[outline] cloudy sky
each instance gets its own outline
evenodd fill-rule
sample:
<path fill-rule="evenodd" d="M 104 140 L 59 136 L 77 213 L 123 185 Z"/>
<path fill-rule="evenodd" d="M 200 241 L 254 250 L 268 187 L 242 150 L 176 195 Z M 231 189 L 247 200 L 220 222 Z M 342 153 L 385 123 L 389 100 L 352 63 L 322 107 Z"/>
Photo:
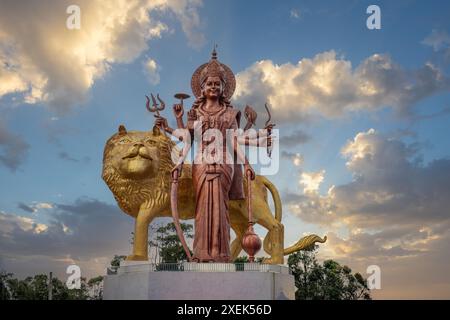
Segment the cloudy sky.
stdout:
<path fill-rule="evenodd" d="M 129 254 L 133 220 L 121 213 L 101 177 L 102 153 L 105 142 L 122 123 L 129 129 L 146 130 L 152 127 L 153 118 L 145 109 L 145 94 L 158 92 L 170 105 L 176 92 L 190 92 L 190 78 L 196 67 L 208 60 L 214 43 L 218 44 L 219 59 L 232 68 L 238 80 L 233 102 L 241 111 L 247 103 L 260 112 L 259 127 L 264 121 L 264 101 L 271 104 L 280 137 L 280 171 L 270 177 L 282 194 L 287 246 L 309 232 L 328 236 L 329 241 L 320 248 L 320 259 L 333 258 L 364 274 L 369 265 L 379 265 L 382 274 L 380 290 L 373 291 L 376 298 L 450 298 L 450 140 L 450 3 L 436 1 L 271 1 L 133 0 L 23 1 L 1 0 L 0 5 L 0 267 L 19 276 L 52 271 L 63 278 L 67 265 L 75 263 L 81 266 L 83 276 L 102 274 L 113 254 Z M 381 30 L 369 30 L 366 26 L 367 6 L 377 3 L 381 9 Z M 67 7 L 76 3 L 81 9 L 81 29 L 72 31 L 66 28 Z M 174 126 L 171 112 L 166 110 L 165 114 Z"/>

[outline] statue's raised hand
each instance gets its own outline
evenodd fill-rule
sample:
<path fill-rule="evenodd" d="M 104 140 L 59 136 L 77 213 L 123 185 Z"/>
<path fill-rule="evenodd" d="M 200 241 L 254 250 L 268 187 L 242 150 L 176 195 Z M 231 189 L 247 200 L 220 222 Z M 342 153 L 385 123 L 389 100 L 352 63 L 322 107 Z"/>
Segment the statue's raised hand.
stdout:
<path fill-rule="evenodd" d="M 184 113 L 184 109 L 182 104 L 174 104 L 173 107 L 173 111 L 176 118 L 179 119 L 183 117 Z"/>
<path fill-rule="evenodd" d="M 155 121 L 155 125 L 160 128 L 167 131 L 168 125 L 167 119 L 161 116 L 155 115 L 156 120 Z"/>

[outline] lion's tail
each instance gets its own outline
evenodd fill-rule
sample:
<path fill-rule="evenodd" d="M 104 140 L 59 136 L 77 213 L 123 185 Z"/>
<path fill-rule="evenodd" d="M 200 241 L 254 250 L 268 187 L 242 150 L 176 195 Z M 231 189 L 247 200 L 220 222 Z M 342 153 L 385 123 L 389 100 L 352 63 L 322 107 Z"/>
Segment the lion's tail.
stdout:
<path fill-rule="evenodd" d="M 274 202 L 275 210 L 275 219 L 279 222 L 281 222 L 282 218 L 282 205 L 280 196 L 277 189 L 267 178 L 263 176 L 259 176 L 259 177 L 264 185 L 270 192 L 272 196 Z"/>
<path fill-rule="evenodd" d="M 325 243 L 327 240 L 327 235 L 322 238 L 314 234 L 311 235 L 309 235 L 302 238 L 297 242 L 293 245 L 289 247 L 284 249 L 284 255 L 288 255 L 296 252 L 302 250 L 309 248 L 315 244 L 317 242 L 321 243 Z"/>
<path fill-rule="evenodd" d="M 317 242 L 321 243 L 325 243 L 327 240 L 327 235 L 322 238 L 314 234 L 301 238 L 301 239 L 293 245 L 289 247 L 284 249 L 284 255 L 288 255 L 296 252 L 302 250 L 309 248 Z M 282 217 L 282 205 L 280 196 L 276 188 L 267 178 L 263 176 L 259 176 L 261 180 L 264 185 L 270 192 L 272 196 L 274 202 L 275 210 L 275 219 L 281 223 Z M 265 240 L 264 247 L 266 251 L 271 249 L 270 242 L 270 236 L 268 235 Z"/>
<path fill-rule="evenodd" d="M 263 176 L 259 176 L 263 184 L 270 192 L 271 193 L 274 204 L 275 210 L 275 218 L 277 222 L 281 223 L 282 217 L 282 205 L 280 196 L 277 189 L 267 178 Z M 272 232 L 269 231 L 265 238 L 264 237 L 263 246 L 264 250 L 269 254 L 271 254 L 272 250 Z"/>

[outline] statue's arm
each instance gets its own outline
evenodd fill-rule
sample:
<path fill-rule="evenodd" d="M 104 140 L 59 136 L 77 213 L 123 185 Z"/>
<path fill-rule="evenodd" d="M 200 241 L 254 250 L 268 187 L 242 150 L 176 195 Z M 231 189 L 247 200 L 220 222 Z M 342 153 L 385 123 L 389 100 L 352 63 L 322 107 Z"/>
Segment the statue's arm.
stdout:
<path fill-rule="evenodd" d="M 173 107 L 173 111 L 176 119 L 178 129 L 185 129 L 184 123 L 183 121 L 184 109 L 182 104 L 175 104 Z"/>
<path fill-rule="evenodd" d="M 173 130 L 171 127 L 167 126 L 168 127 L 164 127 L 164 130 L 170 134 L 173 135 L 174 128 Z"/>
<path fill-rule="evenodd" d="M 177 120 L 177 124 L 178 128 L 183 129 L 185 128 L 183 121 L 183 120 L 184 119 L 180 118 L 175 119 Z"/>
<path fill-rule="evenodd" d="M 161 116 L 155 115 L 156 119 L 154 124 L 166 132 L 176 137 L 180 140 L 182 141 L 185 140 L 185 135 L 180 133 L 183 130 L 185 130 L 185 128 L 179 128 L 175 129 L 171 128 L 168 124 L 167 119 Z"/>
<path fill-rule="evenodd" d="M 193 107 L 192 109 L 188 111 L 187 116 L 188 119 L 187 124 L 187 128 L 190 133 L 191 145 L 194 139 L 195 125 L 195 123 L 198 118 L 196 110 Z"/>
<path fill-rule="evenodd" d="M 168 125 L 167 119 L 159 115 L 155 115 L 156 120 L 155 121 L 155 125 L 166 132 L 170 133 L 171 135 L 174 130 L 170 127 Z"/>
<path fill-rule="evenodd" d="M 261 129 L 259 130 L 248 130 L 244 131 L 244 133 L 237 136 L 237 142 L 242 145 L 251 146 L 262 146 L 260 147 L 267 146 L 268 139 L 271 139 L 270 135 L 267 129 Z"/>

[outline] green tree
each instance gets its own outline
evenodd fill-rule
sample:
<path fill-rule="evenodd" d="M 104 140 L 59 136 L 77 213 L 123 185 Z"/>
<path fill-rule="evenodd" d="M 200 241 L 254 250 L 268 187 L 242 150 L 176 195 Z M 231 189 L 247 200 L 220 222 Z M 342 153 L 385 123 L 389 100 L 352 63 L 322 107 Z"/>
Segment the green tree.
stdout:
<path fill-rule="evenodd" d="M 233 262 L 236 266 L 236 270 L 239 271 L 244 271 L 245 267 L 244 267 L 243 263 L 249 263 L 249 259 L 248 256 L 238 256 Z M 257 263 L 262 263 L 264 259 L 264 257 L 259 257 L 255 259 L 256 264 Z"/>
<path fill-rule="evenodd" d="M 32 277 L 30 276 L 22 280 L 10 277 L 7 280 L 7 286 L 10 292 L 9 299 L 20 300 L 48 300 L 48 276 L 45 274 L 38 274 Z M 88 292 L 85 278 L 81 278 L 81 284 L 80 289 L 68 289 L 66 285 L 62 281 L 55 277 L 52 277 L 52 298 L 55 300 L 86 300 L 88 297 Z"/>
<path fill-rule="evenodd" d="M 33 277 L 29 276 L 22 280 L 17 279 L 13 278 L 8 280 L 8 286 L 10 290 L 11 294 L 11 299 L 18 300 L 48 300 L 48 280 L 46 274 L 40 274 Z"/>
<path fill-rule="evenodd" d="M 65 283 L 57 278 L 53 278 L 53 300 L 87 300 L 89 297 L 89 288 L 87 283 L 86 278 L 81 277 L 81 283 L 79 289 L 68 289 Z"/>
<path fill-rule="evenodd" d="M 90 299 L 95 300 L 102 300 L 103 298 L 103 276 L 96 276 L 98 277 L 91 278 L 88 282 L 88 286 L 91 292 Z"/>
<path fill-rule="evenodd" d="M 187 260 L 186 254 L 179 238 L 176 232 L 175 224 L 172 222 L 161 226 L 157 228 L 154 240 L 151 240 L 149 243 L 158 250 L 158 255 L 160 258 L 160 262 L 165 263 L 176 263 Z M 180 225 L 186 239 L 193 239 L 193 227 L 191 224 L 181 223 Z"/>
<path fill-rule="evenodd" d="M 110 263 L 111 267 L 115 267 L 116 268 L 120 267 L 120 262 L 126 259 L 126 256 L 124 255 L 114 255 L 114 256 Z"/>
<path fill-rule="evenodd" d="M 239 256 L 232 262 L 235 263 L 249 263 L 249 259 L 248 256 Z M 255 260 L 256 263 L 262 263 L 265 257 L 257 257 Z"/>
<path fill-rule="evenodd" d="M 0 274 L 0 300 L 48 300 L 48 283 L 49 279 L 46 274 L 38 274 L 32 277 L 30 276 L 22 280 L 13 278 L 13 274 L 2 271 Z M 52 300 L 71 300 L 102 299 L 103 290 L 103 276 L 92 277 L 87 283 L 85 278 L 81 278 L 81 284 L 79 289 L 68 289 L 65 283 L 53 276 L 52 279 Z"/>
<path fill-rule="evenodd" d="M 358 273 L 352 274 L 352 270 L 347 266 L 342 266 L 337 262 L 333 260 L 325 260 L 322 265 L 316 260 L 316 253 L 317 245 L 308 250 L 300 251 L 290 255 L 288 259 L 288 264 L 295 278 L 296 294 L 296 299 L 303 300 L 356 300 L 360 299 L 371 300 L 370 291 L 367 285 L 367 281 Z"/>
<path fill-rule="evenodd" d="M 8 273 L 4 271 L 0 271 L 0 300 L 10 300 L 11 298 L 10 290 L 9 287 L 8 283 L 12 277 L 13 275 L 12 273 Z"/>

